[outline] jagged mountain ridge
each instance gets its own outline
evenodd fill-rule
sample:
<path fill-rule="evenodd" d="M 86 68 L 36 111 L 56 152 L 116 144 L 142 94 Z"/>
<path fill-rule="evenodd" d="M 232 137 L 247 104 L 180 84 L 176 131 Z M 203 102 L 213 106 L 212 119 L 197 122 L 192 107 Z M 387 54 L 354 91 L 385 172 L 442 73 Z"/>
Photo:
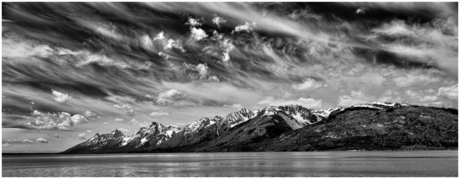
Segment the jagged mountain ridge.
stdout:
<path fill-rule="evenodd" d="M 67 150 L 63 153 L 103 153 L 126 152 L 151 152 L 160 151 L 173 152 L 186 151 L 190 152 L 205 151 L 251 151 L 240 146 L 250 146 L 260 142 L 273 141 L 294 131 L 301 131 L 306 129 L 306 128 L 332 120 L 337 117 L 354 110 L 360 111 L 361 110 L 377 111 L 392 110 L 411 106 L 412 105 L 397 103 L 371 103 L 369 104 L 356 105 L 344 108 L 334 108 L 322 110 L 314 110 L 305 108 L 297 105 L 275 106 L 267 107 L 261 110 L 255 111 L 251 111 L 244 108 L 239 111 L 231 113 L 223 118 L 219 116 L 212 118 L 203 118 L 193 122 L 181 129 L 170 126 L 164 126 L 155 122 L 148 128 L 142 128 L 134 135 L 127 137 L 117 130 L 113 132 L 112 139 L 103 139 L 107 142 L 97 142 L 101 135 L 97 134 L 89 140 Z M 281 148 L 271 148 L 271 150 L 277 150 Z"/>
<path fill-rule="evenodd" d="M 118 152 L 128 151 L 131 152 L 148 151 L 156 149 L 162 149 L 173 148 L 191 145 L 215 138 L 237 126 L 253 118 L 266 115 L 264 112 L 274 114 L 283 111 L 290 114 L 294 114 L 300 116 L 308 117 L 312 116 L 311 110 L 297 105 L 292 106 L 268 107 L 260 111 L 251 111 L 245 108 L 244 108 L 239 111 L 231 113 L 224 117 L 216 116 L 212 119 L 208 118 L 202 118 L 187 125 L 181 129 L 175 128 L 171 126 L 166 127 L 161 124 L 154 122 L 147 128 L 143 127 L 137 132 L 134 135 L 126 137 L 121 134 L 120 139 L 113 139 L 110 143 L 105 145 L 111 147 L 93 147 L 93 145 L 102 145 L 99 143 L 91 143 L 98 134 L 87 141 L 80 144 L 65 151 L 65 153 L 72 153 L 75 151 L 83 151 L 83 153 L 90 151 L 93 152 L 96 150 L 80 150 L 83 148 L 95 148 L 100 149 L 95 153 Z M 314 117 L 314 121 L 311 122 L 306 119 L 295 119 L 292 117 L 284 117 L 289 120 L 291 129 L 297 129 L 320 120 Z"/>
<path fill-rule="evenodd" d="M 313 151 L 336 150 L 406 150 L 447 149 L 457 149 L 458 145 L 458 110 L 456 109 L 403 105 L 403 106 L 376 108 L 363 108 L 362 106 L 346 108 L 335 114 L 331 114 L 329 118 L 313 125 L 307 126 L 301 129 L 287 132 L 278 137 L 263 141 L 246 145 L 234 146 L 232 151 Z"/>

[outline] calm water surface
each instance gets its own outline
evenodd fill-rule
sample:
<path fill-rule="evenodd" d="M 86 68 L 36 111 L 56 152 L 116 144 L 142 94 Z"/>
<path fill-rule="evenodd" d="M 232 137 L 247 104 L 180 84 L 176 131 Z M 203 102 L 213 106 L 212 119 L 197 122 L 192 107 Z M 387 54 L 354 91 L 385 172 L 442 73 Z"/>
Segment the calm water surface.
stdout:
<path fill-rule="evenodd" d="M 248 177 L 262 177 L 266 176 L 277 177 L 287 176 L 292 177 L 327 176 L 452 176 L 458 176 L 458 151 L 393 151 L 383 152 L 365 151 L 353 152 L 292 152 L 278 153 L 274 152 L 254 153 L 191 153 L 135 154 L 76 155 L 34 156 L 12 156 L 2 155 L 2 177 L 14 177 L 18 176 L 35 177 L 56 177 L 69 176 L 92 177 L 139 177 L 143 176 L 160 177 L 231 177 L 235 176 Z"/>

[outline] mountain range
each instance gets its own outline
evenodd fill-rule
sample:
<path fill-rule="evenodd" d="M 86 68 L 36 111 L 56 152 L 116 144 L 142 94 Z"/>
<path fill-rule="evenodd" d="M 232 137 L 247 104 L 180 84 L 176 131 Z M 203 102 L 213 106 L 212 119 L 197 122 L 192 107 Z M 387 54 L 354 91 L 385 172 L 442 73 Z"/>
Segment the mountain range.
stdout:
<path fill-rule="evenodd" d="M 167 126 L 154 122 L 148 127 L 142 127 L 134 135 L 126 136 L 118 130 L 105 134 L 97 134 L 88 140 L 68 149 L 61 153 L 72 154 L 112 153 L 157 152 L 227 152 L 260 151 L 312 151 L 335 150 L 401 150 L 434 149 L 456 149 L 458 145 L 458 109 L 418 106 L 401 103 L 374 102 L 373 103 L 319 110 L 308 109 L 298 105 L 275 106 L 267 107 L 261 110 L 251 111 L 244 108 L 239 111 L 231 113 L 224 117 L 202 118 L 183 127 Z"/>

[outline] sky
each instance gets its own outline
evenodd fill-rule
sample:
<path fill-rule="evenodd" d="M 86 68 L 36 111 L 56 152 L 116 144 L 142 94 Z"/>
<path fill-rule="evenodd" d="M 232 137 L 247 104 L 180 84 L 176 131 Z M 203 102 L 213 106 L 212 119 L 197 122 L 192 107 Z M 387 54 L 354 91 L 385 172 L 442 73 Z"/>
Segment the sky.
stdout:
<path fill-rule="evenodd" d="M 418 105 L 458 108 L 458 3 L 398 3 L 390 2 L 358 3 L 350 2 L 328 3 L 268 2 L 256 3 L 193 2 L 87 3 L 7 3 L 3 2 L 2 8 L 2 152 L 60 152 L 92 137 L 97 133 L 107 133 L 119 128 L 125 135 L 132 135 L 141 127 L 149 126 L 153 122 L 182 127 L 203 117 L 225 116 L 244 107 L 253 110 L 271 106 L 295 104 L 311 109 L 322 109 L 374 102 L 401 102 Z"/>

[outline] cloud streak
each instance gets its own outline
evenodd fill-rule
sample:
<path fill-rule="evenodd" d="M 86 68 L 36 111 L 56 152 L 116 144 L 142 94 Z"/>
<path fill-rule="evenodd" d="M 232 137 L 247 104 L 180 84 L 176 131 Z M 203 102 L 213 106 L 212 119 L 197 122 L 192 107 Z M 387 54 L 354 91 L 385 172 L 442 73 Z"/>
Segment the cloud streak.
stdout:
<path fill-rule="evenodd" d="M 316 109 L 321 108 L 321 106 L 322 100 L 318 100 L 311 98 L 302 98 L 302 97 L 296 100 L 290 100 L 276 99 L 273 97 L 268 97 L 263 100 L 258 102 L 258 104 L 260 104 L 272 106 L 276 106 L 293 105 L 300 105 L 307 108 L 311 108 Z"/>
<path fill-rule="evenodd" d="M 167 125 L 188 123 L 199 118 L 227 114 L 237 108 L 245 107 L 296 104 L 315 109 L 351 105 L 376 101 L 403 102 L 421 105 L 433 105 L 458 108 L 458 28 L 457 3 L 364 3 L 360 2 L 334 3 L 251 2 L 153 2 L 128 3 L 114 2 L 88 3 L 23 3 L 9 2 L 3 4 L 2 67 L 2 120 L 5 128 L 41 129 L 70 132 L 74 140 L 78 134 L 88 130 L 99 133 L 122 128 L 133 131 L 135 127 L 148 125 L 154 121 Z M 52 137 L 49 144 L 63 139 Z"/>

